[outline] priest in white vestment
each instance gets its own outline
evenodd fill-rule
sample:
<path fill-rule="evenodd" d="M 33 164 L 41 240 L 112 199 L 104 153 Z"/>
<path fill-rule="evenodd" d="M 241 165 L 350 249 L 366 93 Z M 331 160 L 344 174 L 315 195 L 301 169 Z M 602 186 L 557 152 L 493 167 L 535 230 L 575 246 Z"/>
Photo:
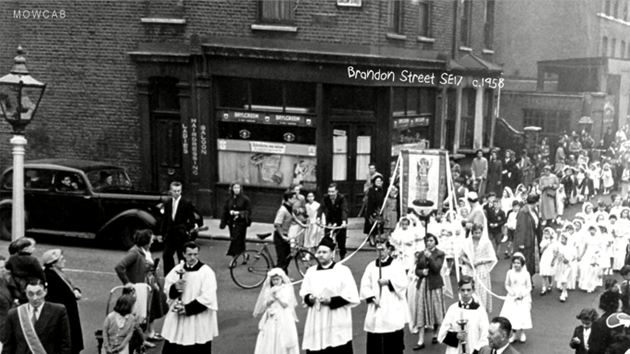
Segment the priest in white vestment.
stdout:
<path fill-rule="evenodd" d="M 333 262 L 335 243 L 328 237 L 324 237 L 317 249 L 316 256 L 320 264 L 309 268 L 305 274 L 300 293 L 308 309 L 304 333 L 303 348 L 308 353 L 337 354 L 353 354 L 352 343 L 352 323 L 351 308 L 359 304 L 359 294 L 350 269 L 344 265 Z"/>
<path fill-rule="evenodd" d="M 401 261 L 392 259 L 391 253 L 396 249 L 387 241 L 376 244 L 379 259 L 368 264 L 361 281 L 360 294 L 361 299 L 367 301 L 368 307 L 365 319 L 364 329 L 367 333 L 367 354 L 402 354 L 404 350 L 404 325 L 409 322 L 409 315 L 406 294 L 408 280 L 405 269 Z"/>
<path fill-rule="evenodd" d="M 171 270 L 165 279 L 165 290 L 168 296 L 169 311 L 165 318 L 162 332 L 165 342 L 162 354 L 184 354 L 211 353 L 212 343 L 213 338 L 218 336 L 217 312 L 218 308 L 216 295 L 217 287 L 215 275 L 211 268 L 199 261 L 199 246 L 192 241 L 183 244 L 185 262 L 181 263 Z"/>
<path fill-rule="evenodd" d="M 474 282 L 472 277 L 468 276 L 462 276 L 458 282 L 460 301 L 453 304 L 448 309 L 439 331 L 437 340 L 447 345 L 445 354 L 459 354 L 463 353 L 463 344 L 466 348 L 466 353 L 478 353 L 482 347 L 488 345 L 488 332 L 489 322 L 487 314 L 484 307 L 474 301 L 473 297 L 474 289 Z M 463 332 L 460 323 L 465 323 Z"/>

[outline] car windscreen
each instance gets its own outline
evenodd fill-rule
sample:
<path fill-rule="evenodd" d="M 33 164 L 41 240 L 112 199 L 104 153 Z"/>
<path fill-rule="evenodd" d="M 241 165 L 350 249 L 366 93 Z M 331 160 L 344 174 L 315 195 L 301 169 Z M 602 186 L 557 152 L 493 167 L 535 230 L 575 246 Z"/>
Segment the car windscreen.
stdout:
<path fill-rule="evenodd" d="M 124 170 L 118 169 L 104 169 L 102 170 L 97 170 L 88 172 L 87 176 L 90 182 L 94 189 L 99 190 L 109 187 L 131 187 L 131 182 L 128 176 Z"/>
<path fill-rule="evenodd" d="M 53 177 L 55 171 L 45 169 L 31 168 L 25 168 L 24 175 L 24 185 L 26 190 L 47 190 L 52 187 L 52 183 Z M 10 171 L 5 174 L 3 178 L 2 183 L 3 188 L 8 189 L 13 189 L 13 171 Z"/>

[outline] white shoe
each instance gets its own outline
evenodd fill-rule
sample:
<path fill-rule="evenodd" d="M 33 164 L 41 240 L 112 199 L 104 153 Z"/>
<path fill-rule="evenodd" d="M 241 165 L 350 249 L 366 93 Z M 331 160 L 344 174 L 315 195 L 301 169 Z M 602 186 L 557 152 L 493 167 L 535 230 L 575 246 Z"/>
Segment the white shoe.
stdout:
<path fill-rule="evenodd" d="M 501 241 L 501 243 L 505 243 L 508 239 L 508 236 L 506 235 L 505 234 Z"/>
<path fill-rule="evenodd" d="M 526 341 L 526 336 L 523 330 L 521 333 L 521 335 L 519 339 L 520 342 L 523 343 Z"/>

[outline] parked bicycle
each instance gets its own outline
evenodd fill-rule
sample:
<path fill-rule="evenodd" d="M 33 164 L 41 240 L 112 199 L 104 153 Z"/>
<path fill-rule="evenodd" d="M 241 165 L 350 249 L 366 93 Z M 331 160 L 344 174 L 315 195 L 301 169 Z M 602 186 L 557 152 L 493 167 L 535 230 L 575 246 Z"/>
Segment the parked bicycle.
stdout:
<path fill-rule="evenodd" d="M 265 280 L 269 271 L 276 266 L 273 257 L 269 251 L 267 243 L 263 242 L 259 250 L 247 250 L 233 257 L 229 266 L 232 279 L 239 287 L 246 289 L 252 289 L 260 286 Z M 300 276 L 303 277 L 307 270 L 314 265 L 320 265 L 314 254 L 293 242 L 291 242 L 291 251 L 287 259 L 287 263 L 290 264 L 292 259 Z M 272 233 L 266 233 L 262 234 L 256 234 L 261 241 L 272 235 Z M 303 229 L 297 236 L 304 233 L 308 229 Z"/>

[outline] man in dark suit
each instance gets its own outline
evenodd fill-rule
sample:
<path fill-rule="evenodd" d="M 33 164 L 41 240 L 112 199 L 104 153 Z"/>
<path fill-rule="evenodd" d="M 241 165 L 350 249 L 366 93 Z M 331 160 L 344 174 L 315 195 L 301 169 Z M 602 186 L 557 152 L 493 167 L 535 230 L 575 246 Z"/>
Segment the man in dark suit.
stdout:
<path fill-rule="evenodd" d="M 491 320 L 488 330 L 488 345 L 481 348 L 478 354 L 521 354 L 510 345 L 509 341 L 512 331 L 512 326 L 509 320 L 504 317 L 496 317 Z"/>
<path fill-rule="evenodd" d="M 165 277 L 175 265 L 173 258 L 176 252 L 180 261 L 184 259 L 182 251 L 182 245 L 189 240 L 189 234 L 197 231 L 197 226 L 195 223 L 195 208 L 191 202 L 182 197 L 182 183 L 175 181 L 170 184 L 170 192 L 172 199 L 165 203 L 164 212 L 161 224 L 160 233 L 163 238 L 164 246 L 163 253 L 164 273 Z"/>
<path fill-rule="evenodd" d="M 540 217 L 536 208 L 539 200 L 538 195 L 531 194 L 527 198 L 527 204 L 520 209 L 517 215 L 517 220 L 513 244 L 514 252 L 520 252 L 524 254 L 525 258 L 531 260 L 535 259 L 535 245 L 538 241 L 540 225 Z M 532 278 L 535 273 L 535 262 L 527 262 L 527 269 Z"/>
<path fill-rule="evenodd" d="M 321 223 L 321 214 L 325 215 L 327 224 L 332 225 L 340 226 L 343 228 L 336 231 L 336 242 L 339 247 L 340 258 L 343 259 L 346 254 L 346 230 L 348 215 L 348 206 L 347 201 L 344 195 L 338 193 L 337 187 L 336 183 L 330 183 L 328 190 L 328 196 L 324 200 L 318 212 L 318 223 Z"/>
<path fill-rule="evenodd" d="M 47 291 L 45 284 L 40 279 L 33 279 L 28 284 L 26 288 L 28 303 L 22 305 L 9 311 L 4 329 L 0 334 L 0 339 L 4 345 L 2 354 L 39 354 L 43 353 L 56 354 L 70 354 L 71 350 L 70 332 L 68 319 L 65 307 L 59 304 L 50 303 L 44 301 Z"/>
<path fill-rule="evenodd" d="M 502 174 L 503 168 L 502 161 L 497 157 L 498 155 L 497 149 L 493 149 L 490 154 L 490 159 L 488 163 L 487 186 L 486 192 L 494 192 L 498 197 L 502 197 Z"/>

